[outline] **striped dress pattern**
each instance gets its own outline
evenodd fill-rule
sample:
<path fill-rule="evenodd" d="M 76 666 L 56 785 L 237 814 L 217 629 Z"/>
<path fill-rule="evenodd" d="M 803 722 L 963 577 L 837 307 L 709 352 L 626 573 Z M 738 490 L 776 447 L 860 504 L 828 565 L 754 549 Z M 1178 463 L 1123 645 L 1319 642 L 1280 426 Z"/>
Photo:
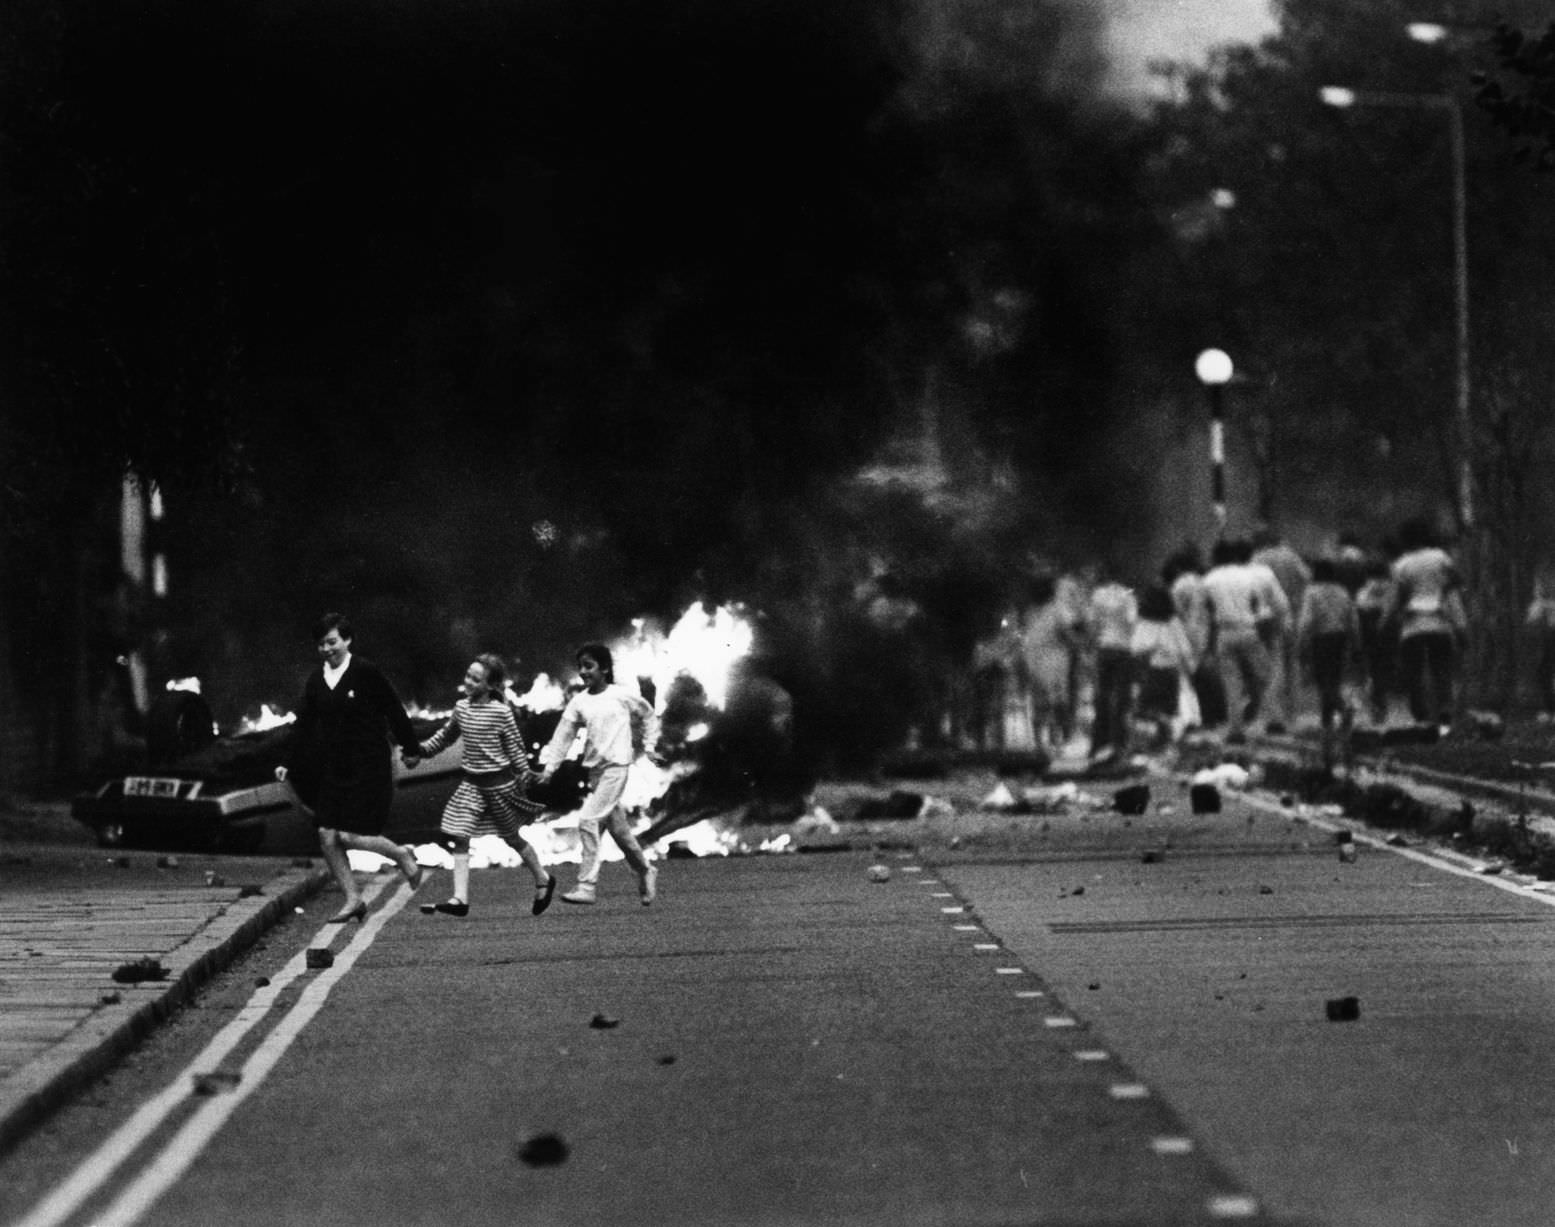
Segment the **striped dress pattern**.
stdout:
<path fill-rule="evenodd" d="M 544 806 L 528 798 L 524 786 L 537 778 L 529 767 L 515 719 L 507 703 L 497 700 L 474 703 L 460 698 L 446 724 L 420 746 L 422 757 L 432 756 L 455 741 L 462 740 L 461 768 L 465 774 L 445 805 L 439 829 L 445 834 L 466 837 L 493 832 L 512 842 L 519 838 L 519 828 L 544 810 Z"/>

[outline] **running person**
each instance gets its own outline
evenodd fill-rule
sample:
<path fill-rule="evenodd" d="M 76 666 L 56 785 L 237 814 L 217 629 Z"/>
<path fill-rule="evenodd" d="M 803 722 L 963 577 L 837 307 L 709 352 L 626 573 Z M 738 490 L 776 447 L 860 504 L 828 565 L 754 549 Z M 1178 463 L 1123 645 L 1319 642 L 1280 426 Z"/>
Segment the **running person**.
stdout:
<path fill-rule="evenodd" d="M 420 757 L 430 757 L 462 737 L 461 780 L 445 805 L 440 827 L 453 854 L 453 893 L 449 900 L 422 909 L 462 917 L 469 913 L 470 840 L 476 834 L 495 833 L 517 852 L 536 881 L 532 913 L 539 916 L 550 904 L 556 885 L 555 876 L 547 871 L 533 846 L 520 834 L 520 828 L 544 808 L 526 797 L 522 786 L 536 778 L 528 765 L 512 710 L 503 697 L 507 670 L 498 656 L 487 654 L 470 663 L 459 688 L 463 695 L 446 723 L 418 748 Z"/>
<path fill-rule="evenodd" d="M 639 879 L 640 902 L 646 907 L 655 900 L 657 872 L 635 839 L 621 802 L 631 764 L 639 753 L 651 752 L 658 737 L 657 713 L 641 696 L 615 683 L 612 656 L 605 644 L 588 643 L 576 651 L 576 665 L 585 689 L 570 699 L 542 757 L 541 784 L 548 782 L 582 730 L 587 735 L 582 763 L 588 774 L 589 790 L 578 813 L 581 854 L 577 886 L 561 897 L 564 903 L 595 904 L 600 867 L 600 827 L 612 835 Z"/>

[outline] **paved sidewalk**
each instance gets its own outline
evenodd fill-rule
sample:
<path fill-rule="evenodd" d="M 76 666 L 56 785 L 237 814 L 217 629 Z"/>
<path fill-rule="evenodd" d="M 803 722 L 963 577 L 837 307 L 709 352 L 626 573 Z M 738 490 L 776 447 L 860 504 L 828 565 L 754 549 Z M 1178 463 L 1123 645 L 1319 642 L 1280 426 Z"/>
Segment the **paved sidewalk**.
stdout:
<path fill-rule="evenodd" d="M 0 844 L 0 1153 L 111 1066 L 204 983 L 254 943 L 265 930 L 327 883 L 321 863 L 277 858 L 103 850 L 92 845 L 13 843 Z M 138 966 L 156 977 L 128 981 L 126 967 Z"/>

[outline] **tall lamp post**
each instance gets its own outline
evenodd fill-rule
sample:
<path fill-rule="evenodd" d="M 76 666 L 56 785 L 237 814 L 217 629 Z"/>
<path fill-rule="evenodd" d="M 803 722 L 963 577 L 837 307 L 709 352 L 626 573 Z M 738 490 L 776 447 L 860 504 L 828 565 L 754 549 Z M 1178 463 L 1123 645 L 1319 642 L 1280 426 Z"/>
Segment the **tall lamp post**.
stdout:
<path fill-rule="evenodd" d="M 1466 162 L 1464 127 L 1461 105 L 1454 95 L 1364 91 L 1330 85 L 1320 90 L 1321 101 L 1335 108 L 1386 107 L 1437 111 L 1447 118 L 1451 150 L 1452 226 L 1455 299 L 1456 367 L 1455 424 L 1460 454 L 1457 470 L 1457 515 L 1462 530 L 1474 528 L 1475 516 L 1473 451 L 1474 438 L 1471 412 L 1469 302 L 1467 249 Z"/>
<path fill-rule="evenodd" d="M 1225 483 L 1224 408 L 1224 387 L 1230 380 L 1234 370 L 1231 358 L 1223 350 L 1211 348 L 1201 352 L 1195 362 L 1195 372 L 1207 391 L 1210 408 L 1210 432 L 1211 492 L 1218 539 L 1224 536 L 1227 519 Z"/>

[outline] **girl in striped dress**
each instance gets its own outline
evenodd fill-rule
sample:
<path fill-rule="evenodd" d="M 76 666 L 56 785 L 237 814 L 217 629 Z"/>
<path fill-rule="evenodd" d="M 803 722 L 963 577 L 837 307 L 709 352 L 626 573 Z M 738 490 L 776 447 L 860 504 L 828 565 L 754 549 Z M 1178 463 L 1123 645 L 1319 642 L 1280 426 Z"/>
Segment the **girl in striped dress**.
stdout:
<path fill-rule="evenodd" d="M 459 688 L 463 695 L 446 724 L 419 747 L 420 757 L 430 757 L 462 737 L 462 778 L 444 808 L 440 827 L 453 853 L 453 895 L 448 901 L 422 909 L 462 917 L 468 915 L 469 848 L 472 835 L 495 832 L 517 852 L 536 881 L 532 913 L 538 915 L 550 905 L 557 879 L 546 870 L 533 846 L 522 837 L 519 828 L 544 809 L 526 796 L 523 786 L 536 778 L 528 763 L 513 713 L 504 697 L 507 670 L 498 656 L 486 654 L 471 663 Z"/>

